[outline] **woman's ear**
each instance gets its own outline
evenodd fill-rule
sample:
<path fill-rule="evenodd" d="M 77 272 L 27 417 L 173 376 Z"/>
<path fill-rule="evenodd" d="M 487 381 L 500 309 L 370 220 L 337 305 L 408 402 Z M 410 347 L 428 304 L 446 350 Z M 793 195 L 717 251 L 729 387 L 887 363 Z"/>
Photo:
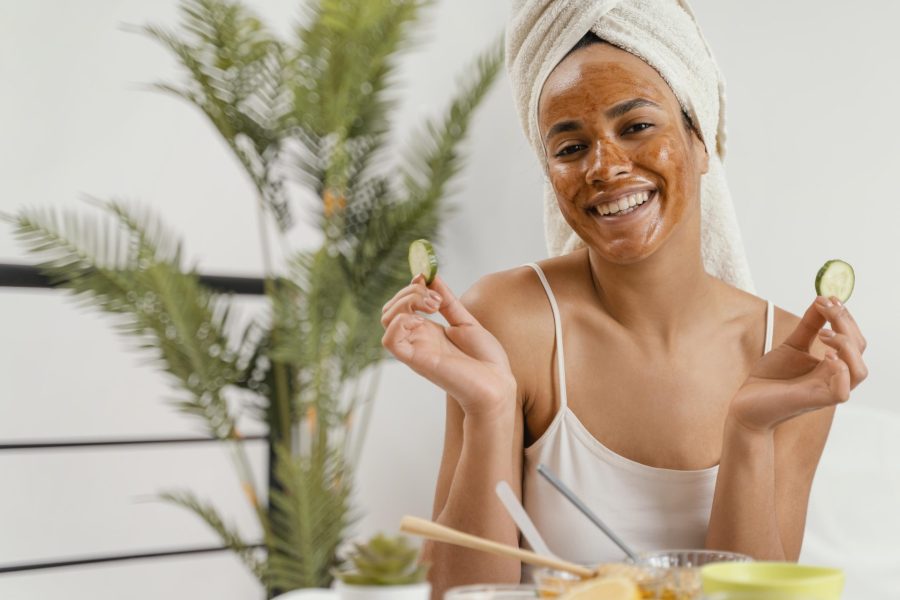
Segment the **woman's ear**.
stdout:
<path fill-rule="evenodd" d="M 691 130 L 691 140 L 693 147 L 695 159 L 700 167 L 701 174 L 706 174 L 709 169 L 709 156 L 705 145 L 695 130 Z"/>

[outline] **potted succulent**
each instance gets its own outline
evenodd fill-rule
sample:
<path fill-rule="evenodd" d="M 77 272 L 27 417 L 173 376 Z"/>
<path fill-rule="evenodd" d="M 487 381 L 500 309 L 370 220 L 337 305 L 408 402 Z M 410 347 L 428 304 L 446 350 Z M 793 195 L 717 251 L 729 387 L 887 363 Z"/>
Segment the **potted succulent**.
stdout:
<path fill-rule="evenodd" d="M 430 585 L 425 579 L 429 565 L 418 562 L 418 550 L 410 545 L 405 536 L 389 537 L 379 533 L 365 544 L 355 544 L 347 559 L 346 570 L 335 571 L 336 587 L 340 600 L 428 600 L 430 596 Z"/>

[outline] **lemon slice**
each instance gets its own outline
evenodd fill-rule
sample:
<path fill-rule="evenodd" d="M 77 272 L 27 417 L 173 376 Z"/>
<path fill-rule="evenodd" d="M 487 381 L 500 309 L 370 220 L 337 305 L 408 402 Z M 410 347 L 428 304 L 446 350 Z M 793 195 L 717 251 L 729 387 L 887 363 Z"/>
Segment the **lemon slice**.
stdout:
<path fill-rule="evenodd" d="M 564 594 L 559 596 L 559 600 L 640 600 L 641 596 L 639 589 L 634 582 L 623 577 L 611 577 L 607 578 L 593 579 L 577 585 Z"/>

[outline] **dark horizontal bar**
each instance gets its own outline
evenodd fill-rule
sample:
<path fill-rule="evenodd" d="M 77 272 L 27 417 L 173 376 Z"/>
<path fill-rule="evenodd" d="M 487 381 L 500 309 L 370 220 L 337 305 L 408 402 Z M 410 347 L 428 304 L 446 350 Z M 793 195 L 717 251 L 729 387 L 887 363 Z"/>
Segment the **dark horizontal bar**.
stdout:
<path fill-rule="evenodd" d="M 60 440 L 25 441 L 0 443 L 0 451 L 15 450 L 36 450 L 70 448 L 104 447 L 117 446 L 181 444 L 217 442 L 225 441 L 217 438 L 199 437 L 184 437 L 182 438 L 142 438 L 108 439 Z M 263 441 L 268 439 L 266 435 L 253 435 L 243 436 L 237 441 Z"/>
<path fill-rule="evenodd" d="M 139 553 L 104 555 L 33 562 L 4 565 L 0 565 L 0 574 L 4 574 L 46 569 L 54 569 L 75 566 L 145 559 L 153 559 L 166 557 L 181 556 L 225 551 L 230 549 L 223 546 L 181 549 Z M 256 548 L 262 548 L 261 543 L 249 547 Z"/>
<path fill-rule="evenodd" d="M 50 288 L 55 287 L 51 282 L 37 267 L 30 265 L 0 263 L 0 287 L 33 288 Z M 251 295 L 264 295 L 264 280 L 259 278 L 213 275 L 202 275 L 198 277 L 204 285 L 221 292 Z"/>

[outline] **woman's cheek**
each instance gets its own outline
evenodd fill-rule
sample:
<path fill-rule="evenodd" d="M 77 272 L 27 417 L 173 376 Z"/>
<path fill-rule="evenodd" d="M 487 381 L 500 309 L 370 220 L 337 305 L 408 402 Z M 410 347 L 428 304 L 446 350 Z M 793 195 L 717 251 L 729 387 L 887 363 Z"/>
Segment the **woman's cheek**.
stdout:
<path fill-rule="evenodd" d="M 670 160 L 670 156 L 674 154 L 673 141 L 666 136 L 655 138 L 640 146 L 636 154 L 636 158 L 638 163 L 646 165 L 654 165 L 657 170 L 664 172 L 676 165 Z"/>
<path fill-rule="evenodd" d="M 549 179 L 559 201 L 561 208 L 573 204 L 578 192 L 579 186 L 579 178 L 570 165 L 553 165 L 549 171 Z"/>

